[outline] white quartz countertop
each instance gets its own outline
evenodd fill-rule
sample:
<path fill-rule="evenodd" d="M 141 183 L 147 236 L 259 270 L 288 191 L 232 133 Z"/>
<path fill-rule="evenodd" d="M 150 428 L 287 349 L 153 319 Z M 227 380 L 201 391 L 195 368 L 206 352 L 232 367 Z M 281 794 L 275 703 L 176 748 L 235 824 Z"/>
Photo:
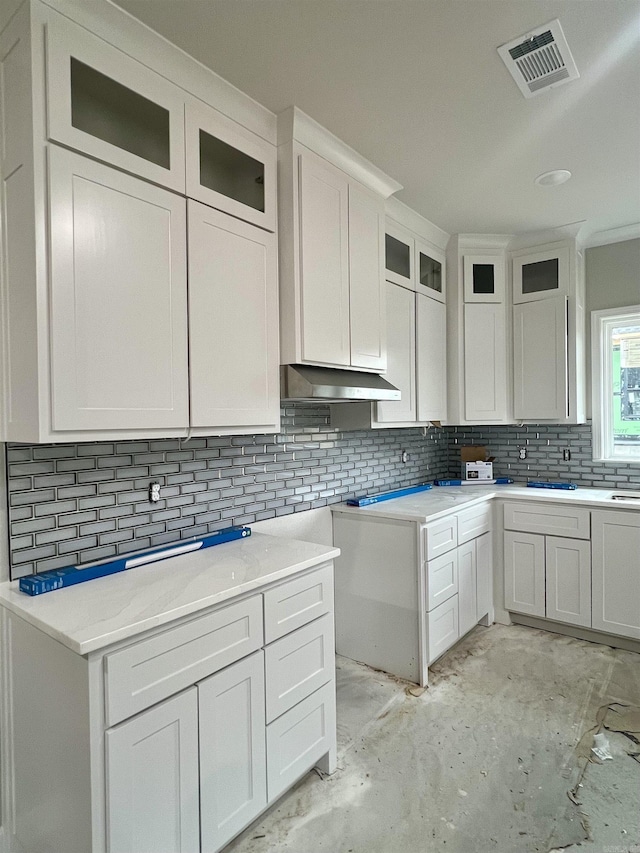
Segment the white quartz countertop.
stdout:
<path fill-rule="evenodd" d="M 481 486 L 476 484 L 468 486 L 434 487 L 430 490 L 381 502 L 364 507 L 356 507 L 340 504 L 331 507 L 334 513 L 370 516 L 426 523 L 460 509 L 469 507 L 495 498 L 524 500 L 539 502 L 565 502 L 597 508 L 605 507 L 614 510 L 640 510 L 640 501 L 632 498 L 640 498 L 640 491 L 582 488 L 572 490 L 531 488 L 523 485 L 495 485 Z M 612 495 L 625 495 L 627 500 L 613 500 Z"/>
<path fill-rule="evenodd" d="M 337 557 L 340 552 L 337 548 L 253 532 L 250 537 L 164 560 L 33 597 L 19 591 L 17 581 L 0 584 L 0 604 L 77 653 L 84 654 L 101 649 L 120 640 L 131 638 L 151 628 L 159 626 L 283 579 Z"/>

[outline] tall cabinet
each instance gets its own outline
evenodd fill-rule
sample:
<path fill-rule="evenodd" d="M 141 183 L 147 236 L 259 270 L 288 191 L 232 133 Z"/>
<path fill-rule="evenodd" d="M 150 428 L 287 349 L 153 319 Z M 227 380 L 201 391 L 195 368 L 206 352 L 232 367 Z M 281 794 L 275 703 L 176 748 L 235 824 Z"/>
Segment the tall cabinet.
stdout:
<path fill-rule="evenodd" d="M 401 391 L 401 400 L 372 403 L 335 404 L 331 406 L 331 425 L 341 429 L 412 427 L 446 419 L 447 405 L 446 304 L 447 296 L 445 247 L 449 236 L 393 197 L 386 201 L 385 248 L 385 287 L 387 342 L 387 364 L 385 378 Z"/>
<path fill-rule="evenodd" d="M 38 442 L 277 431 L 279 423 L 276 209 L 276 117 L 108 3 L 24 2 L 0 36 L 2 219 L 0 440 Z"/>
<path fill-rule="evenodd" d="M 509 341 L 508 292 L 506 270 L 506 248 L 511 238 L 504 235 L 460 234 L 452 236 L 447 248 L 449 300 L 447 310 L 447 345 L 449 368 L 448 399 L 448 424 L 500 424 L 513 422 L 511 410 Z"/>

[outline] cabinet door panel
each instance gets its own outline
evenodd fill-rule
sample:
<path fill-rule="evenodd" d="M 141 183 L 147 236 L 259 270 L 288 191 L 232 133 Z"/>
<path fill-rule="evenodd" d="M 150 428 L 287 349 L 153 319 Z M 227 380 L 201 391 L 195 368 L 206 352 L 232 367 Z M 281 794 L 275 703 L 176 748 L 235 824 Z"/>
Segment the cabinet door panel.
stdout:
<path fill-rule="evenodd" d="M 446 360 L 446 308 L 444 304 L 421 294 L 416 294 L 416 376 L 418 421 L 446 420 L 447 381 Z"/>
<path fill-rule="evenodd" d="M 567 299 L 563 296 L 514 306 L 514 417 L 518 420 L 562 420 L 568 416 L 568 353 L 567 330 Z"/>
<path fill-rule="evenodd" d="M 639 567 L 640 543 L 640 515 L 636 513 L 593 511 L 592 516 L 592 627 L 623 636 L 640 639 L 640 572 Z"/>
<path fill-rule="evenodd" d="M 349 183 L 349 261 L 351 362 L 352 366 L 382 371 L 387 367 L 385 292 L 383 275 L 384 259 L 384 199 L 358 185 Z"/>
<path fill-rule="evenodd" d="M 200 772 L 201 853 L 211 853 L 218 850 L 254 818 L 266 806 L 266 763 L 264 685 L 264 653 L 260 651 L 200 683 L 198 687 L 199 702 Z"/>
<path fill-rule="evenodd" d="M 49 138 L 65 145 L 180 192 L 185 190 L 184 102 L 181 91 L 167 80 L 111 45 L 71 22 L 59 16 L 47 23 L 47 114 Z"/>
<path fill-rule="evenodd" d="M 471 541 L 457 548 L 458 560 L 458 598 L 459 620 L 459 633 L 462 637 L 477 624 L 477 588 L 476 547 L 475 542 Z"/>
<path fill-rule="evenodd" d="M 107 853 L 140 853 L 147 850 L 156 853 L 192 853 L 199 850 L 198 767 L 197 691 L 195 686 L 105 733 L 106 764 Z"/>
<path fill-rule="evenodd" d="M 249 427 L 277 429 L 280 408 L 279 391 L 277 272 L 276 236 L 195 202 L 189 200 L 189 367 L 191 383 L 191 424 L 198 427 Z"/>
<path fill-rule="evenodd" d="M 426 576 L 427 610 L 430 611 L 458 592 L 459 587 L 458 568 L 458 550 L 453 550 L 448 553 L 429 561 L 426 565 Z"/>
<path fill-rule="evenodd" d="M 546 563 L 546 614 L 547 618 L 591 628 L 591 542 L 557 537 L 545 537 Z"/>
<path fill-rule="evenodd" d="M 505 609 L 537 616 L 545 617 L 545 552 L 544 535 L 505 531 L 504 536 L 505 604 Z"/>
<path fill-rule="evenodd" d="M 505 297 L 505 277 L 504 260 L 503 256 L 479 255 L 473 256 L 465 254 L 463 263 L 464 271 L 464 302 L 469 303 L 504 303 Z"/>
<path fill-rule="evenodd" d="M 416 289 L 414 262 L 415 262 L 415 241 L 411 233 L 391 220 L 387 220 L 385 230 L 385 277 L 387 281 L 414 290 Z"/>
<path fill-rule="evenodd" d="M 302 351 L 304 360 L 344 366 L 350 365 L 349 304 L 348 191 L 348 178 L 311 153 L 299 156 L 300 204 L 300 229 L 302 324 Z"/>
<path fill-rule="evenodd" d="M 570 269 L 570 251 L 567 246 L 554 248 L 519 254 L 513 259 L 513 304 L 550 299 L 559 296 L 567 296 L 569 291 Z"/>
<path fill-rule="evenodd" d="M 380 402 L 377 405 L 377 421 L 384 423 L 416 421 L 415 344 L 415 293 L 387 282 L 386 287 L 387 329 L 387 343 L 388 347 L 386 379 L 401 391 L 401 400 Z"/>
<path fill-rule="evenodd" d="M 185 429 L 188 422 L 186 289 L 186 213 L 184 200 L 171 193 L 64 150 L 51 146 L 49 154 L 51 241 L 51 294 L 52 410 L 54 430 L 91 430 L 168 427 Z"/>
<path fill-rule="evenodd" d="M 484 616 L 493 612 L 492 592 L 493 588 L 493 564 L 492 533 L 488 532 L 475 540 L 476 550 L 476 563 L 477 579 L 476 583 L 477 597 L 477 608 L 476 615 L 478 620 Z"/>
<path fill-rule="evenodd" d="M 429 613 L 427 618 L 428 622 L 428 665 L 432 663 L 442 654 L 456 642 L 460 635 L 458 620 L 458 594 L 454 596 Z"/>
<path fill-rule="evenodd" d="M 507 389 L 505 308 L 503 304 L 481 303 L 464 304 L 464 365 L 465 377 L 464 384 L 465 416 L 467 420 L 483 423 L 507 419 Z"/>
<path fill-rule="evenodd" d="M 186 183 L 188 196 L 271 231 L 276 229 L 276 152 L 275 147 L 211 107 L 195 100 L 189 100 L 186 105 L 185 119 L 186 127 Z"/>

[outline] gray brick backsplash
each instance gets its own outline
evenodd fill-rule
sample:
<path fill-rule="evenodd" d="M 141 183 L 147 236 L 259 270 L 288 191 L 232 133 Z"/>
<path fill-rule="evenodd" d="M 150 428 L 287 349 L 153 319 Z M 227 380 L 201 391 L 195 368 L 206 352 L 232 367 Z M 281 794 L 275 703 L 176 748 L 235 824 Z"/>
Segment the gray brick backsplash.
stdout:
<path fill-rule="evenodd" d="M 287 404 L 282 411 L 282 432 L 275 435 L 240 436 L 54 445 L 7 445 L 12 576 L 99 560 L 212 532 L 232 524 L 245 524 L 339 502 L 353 495 L 402 487 L 446 476 L 460 476 L 459 452 L 462 444 L 486 444 L 495 458 L 495 475 L 518 479 L 570 479 L 581 484 L 638 489 L 640 469 L 623 465 L 602 465 L 591 460 L 591 425 L 571 427 L 540 425 L 431 428 L 424 435 L 421 428 L 340 432 L 330 427 L 328 406 Z M 154 480 L 161 484 L 161 502 L 148 502 L 148 484 Z M 572 460 L 563 462 L 562 447 L 571 447 Z M 518 447 L 527 446 L 528 459 L 518 460 Z M 410 455 L 407 464 L 399 461 L 402 449 Z"/>

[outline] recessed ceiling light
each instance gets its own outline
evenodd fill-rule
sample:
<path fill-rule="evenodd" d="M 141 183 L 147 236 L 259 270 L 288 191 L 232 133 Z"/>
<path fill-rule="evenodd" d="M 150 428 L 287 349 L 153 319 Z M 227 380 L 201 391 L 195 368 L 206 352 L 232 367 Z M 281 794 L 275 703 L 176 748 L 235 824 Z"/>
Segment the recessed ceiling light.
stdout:
<path fill-rule="evenodd" d="M 535 179 L 535 183 L 541 186 L 556 186 L 568 181 L 571 177 L 571 172 L 563 169 L 554 170 L 540 174 Z"/>

